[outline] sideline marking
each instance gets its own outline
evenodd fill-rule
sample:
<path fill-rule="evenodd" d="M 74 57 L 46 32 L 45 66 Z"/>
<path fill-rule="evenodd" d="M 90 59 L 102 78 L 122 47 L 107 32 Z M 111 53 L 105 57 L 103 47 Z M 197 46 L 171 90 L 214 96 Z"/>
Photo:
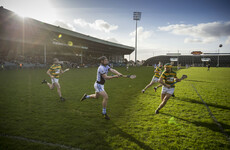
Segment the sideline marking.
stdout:
<path fill-rule="evenodd" d="M 23 137 L 17 136 L 13 136 L 5 134 L 0 133 L 1 138 L 2 137 L 5 137 L 13 139 L 22 140 L 24 141 L 36 143 L 48 146 L 59 147 L 65 149 L 76 150 L 80 150 L 80 149 L 69 146 L 64 145 L 60 144 L 47 142 L 43 141 L 36 140 Z"/>
<path fill-rule="evenodd" d="M 215 124 L 216 122 L 216 124 L 220 129 L 222 133 L 226 136 L 229 142 L 230 142 L 230 138 L 226 132 L 225 132 L 223 127 L 222 126 L 217 120 L 211 111 L 208 105 L 207 104 L 202 98 L 196 89 L 193 84 L 191 84 L 194 89 L 195 90 L 197 94 L 200 98 L 206 107 L 209 113 L 209 114 L 212 118 L 214 122 Z"/>

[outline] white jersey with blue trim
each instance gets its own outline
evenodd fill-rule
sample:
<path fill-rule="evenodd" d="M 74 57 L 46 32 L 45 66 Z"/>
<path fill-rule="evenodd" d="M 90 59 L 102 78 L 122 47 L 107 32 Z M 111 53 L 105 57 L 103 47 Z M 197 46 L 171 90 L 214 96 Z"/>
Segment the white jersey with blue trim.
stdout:
<path fill-rule="evenodd" d="M 108 65 L 104 66 L 105 65 L 101 65 L 98 67 L 97 74 L 97 83 L 102 84 L 103 84 L 105 83 L 105 79 L 101 76 L 104 74 L 106 74 L 107 76 L 107 74 L 110 69 L 110 67 Z"/>

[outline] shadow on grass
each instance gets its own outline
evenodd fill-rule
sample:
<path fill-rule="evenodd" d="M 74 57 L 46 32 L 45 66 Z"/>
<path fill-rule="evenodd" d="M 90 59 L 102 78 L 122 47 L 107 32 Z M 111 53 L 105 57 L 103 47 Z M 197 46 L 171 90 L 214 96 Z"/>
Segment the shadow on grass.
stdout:
<path fill-rule="evenodd" d="M 126 139 L 127 139 L 132 142 L 135 143 L 140 147 L 145 150 L 152 150 L 154 149 L 150 147 L 144 143 L 140 141 L 131 135 L 126 132 L 125 132 L 120 128 L 114 124 L 115 128 L 114 134 L 119 135 Z"/>
<path fill-rule="evenodd" d="M 174 99 L 177 100 L 187 102 L 199 104 L 205 105 L 204 104 L 202 101 L 197 101 L 199 100 L 184 97 L 180 97 L 182 98 L 178 98 Z M 212 107 L 224 109 L 230 110 L 230 107 L 216 104 L 208 103 L 206 102 L 207 105 Z"/>
<path fill-rule="evenodd" d="M 215 83 L 213 82 L 204 81 L 198 80 L 189 80 L 187 79 L 183 81 L 197 82 L 201 82 L 210 83 Z"/>
<path fill-rule="evenodd" d="M 169 114 L 165 113 L 159 113 L 167 116 L 173 117 L 180 120 L 185 121 L 189 123 L 191 123 L 197 126 L 201 126 L 209 129 L 215 132 L 219 132 L 222 133 L 222 132 L 219 128 L 214 122 L 212 123 L 203 122 L 197 121 L 192 121 L 182 118 Z M 230 125 L 219 122 L 222 126 L 224 129 L 225 130 L 227 129 L 230 130 Z M 226 131 L 228 132 L 224 131 L 229 135 L 230 133 L 230 131 Z"/>

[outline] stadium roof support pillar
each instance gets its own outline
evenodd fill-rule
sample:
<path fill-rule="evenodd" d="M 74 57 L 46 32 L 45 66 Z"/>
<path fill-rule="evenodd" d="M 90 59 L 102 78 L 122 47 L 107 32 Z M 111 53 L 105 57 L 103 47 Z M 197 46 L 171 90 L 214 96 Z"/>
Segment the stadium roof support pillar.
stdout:
<path fill-rule="evenodd" d="M 83 63 L 83 51 L 81 49 L 81 66 Z"/>
<path fill-rule="evenodd" d="M 194 68 L 194 54 L 192 57 L 192 65 Z"/>
<path fill-rule="evenodd" d="M 136 28 L 135 41 L 135 63 L 137 63 L 137 19 L 136 21 Z"/>
<path fill-rule="evenodd" d="M 46 64 L 46 43 L 44 46 L 44 64 Z"/>
<path fill-rule="evenodd" d="M 179 49 L 178 51 L 178 55 L 177 59 L 178 57 L 177 64 L 177 68 L 179 65 Z"/>

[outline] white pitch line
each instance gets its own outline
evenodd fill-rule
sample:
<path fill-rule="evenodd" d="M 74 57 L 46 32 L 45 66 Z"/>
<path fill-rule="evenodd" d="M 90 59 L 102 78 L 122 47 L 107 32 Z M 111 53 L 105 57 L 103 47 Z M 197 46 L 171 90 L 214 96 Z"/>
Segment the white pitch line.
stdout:
<path fill-rule="evenodd" d="M 23 137 L 17 136 L 13 136 L 5 134 L 0 133 L 0 136 L 9 138 L 14 139 L 21 140 L 29 142 L 31 142 L 44 145 L 48 146 L 59 147 L 65 149 L 76 150 L 80 150 L 79 148 L 75 148 L 73 147 L 60 144 L 47 142 L 43 141 L 36 140 Z"/>
<path fill-rule="evenodd" d="M 216 117 L 215 117 L 207 104 L 202 98 L 201 96 L 196 89 L 193 84 L 191 84 L 194 89 L 195 90 L 197 94 L 200 98 L 206 107 L 209 113 L 209 114 L 212 118 L 214 122 L 214 124 L 215 122 L 223 134 L 227 137 L 227 138 L 230 143 L 230 138 L 228 134 L 224 131 L 224 129 L 221 124 L 217 121 Z"/>

